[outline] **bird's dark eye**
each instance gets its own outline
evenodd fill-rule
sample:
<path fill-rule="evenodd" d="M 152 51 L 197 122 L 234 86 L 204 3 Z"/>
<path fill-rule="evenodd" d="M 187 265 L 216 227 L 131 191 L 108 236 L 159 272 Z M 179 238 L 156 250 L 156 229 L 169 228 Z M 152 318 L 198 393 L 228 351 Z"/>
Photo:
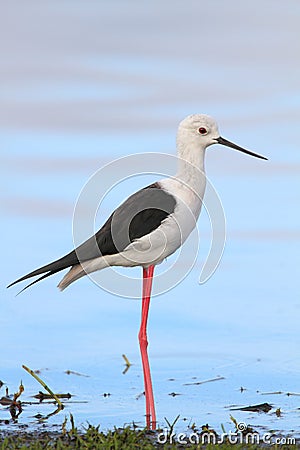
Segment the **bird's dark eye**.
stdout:
<path fill-rule="evenodd" d="M 204 127 L 200 127 L 198 130 L 198 132 L 202 135 L 208 134 L 207 133 L 207 129 Z"/>

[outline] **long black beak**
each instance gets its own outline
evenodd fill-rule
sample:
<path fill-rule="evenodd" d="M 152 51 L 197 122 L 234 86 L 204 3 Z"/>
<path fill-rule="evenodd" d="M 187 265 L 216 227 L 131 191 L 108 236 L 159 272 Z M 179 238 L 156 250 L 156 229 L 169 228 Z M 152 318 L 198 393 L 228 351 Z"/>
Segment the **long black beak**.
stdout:
<path fill-rule="evenodd" d="M 245 149 L 227 140 L 222 137 L 220 137 L 215 140 L 220 144 L 234 149 L 235 149 L 247 154 L 261 159 L 268 160 L 268 158 Z"/>

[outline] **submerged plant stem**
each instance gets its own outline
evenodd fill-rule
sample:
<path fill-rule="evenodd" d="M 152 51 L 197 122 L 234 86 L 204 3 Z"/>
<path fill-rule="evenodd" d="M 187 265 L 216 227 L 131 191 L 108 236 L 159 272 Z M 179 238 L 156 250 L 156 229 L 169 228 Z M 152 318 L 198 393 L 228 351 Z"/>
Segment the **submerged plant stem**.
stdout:
<path fill-rule="evenodd" d="M 25 365 L 22 365 L 23 369 L 24 369 L 32 376 L 38 381 L 57 403 L 58 405 L 58 410 L 62 410 L 64 407 L 62 403 L 56 394 L 53 393 L 51 389 L 47 386 L 41 378 L 39 378 L 37 374 Z"/>

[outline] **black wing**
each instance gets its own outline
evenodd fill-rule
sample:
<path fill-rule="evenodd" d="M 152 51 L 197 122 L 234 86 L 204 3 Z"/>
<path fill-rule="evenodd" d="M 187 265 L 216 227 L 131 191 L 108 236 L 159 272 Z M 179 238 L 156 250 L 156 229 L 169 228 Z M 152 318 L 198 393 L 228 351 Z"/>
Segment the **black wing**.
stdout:
<path fill-rule="evenodd" d="M 89 260 L 102 256 L 115 254 L 121 252 L 133 241 L 153 231 L 174 211 L 176 204 L 176 199 L 170 194 L 161 188 L 159 183 L 153 183 L 129 197 L 126 201 L 117 208 L 98 232 L 74 250 L 63 257 L 33 271 L 11 283 L 8 287 L 32 277 L 43 274 L 45 274 L 26 287 L 28 287 L 41 280 L 62 270 L 80 263 Z"/>

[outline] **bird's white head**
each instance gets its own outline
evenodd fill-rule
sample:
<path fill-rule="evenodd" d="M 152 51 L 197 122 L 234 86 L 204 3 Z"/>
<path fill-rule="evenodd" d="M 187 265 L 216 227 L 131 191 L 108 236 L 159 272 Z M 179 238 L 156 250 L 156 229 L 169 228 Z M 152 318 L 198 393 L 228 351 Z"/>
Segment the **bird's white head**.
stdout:
<path fill-rule="evenodd" d="M 178 143 L 195 144 L 201 149 L 205 150 L 204 149 L 211 145 L 216 143 L 220 135 L 218 129 L 216 121 L 211 117 L 207 115 L 203 114 L 192 114 L 183 119 L 179 125 L 177 137 Z"/>
<path fill-rule="evenodd" d="M 185 159 L 190 154 L 197 152 L 204 154 L 205 149 L 209 146 L 215 144 L 219 144 L 227 146 L 253 156 L 263 159 L 268 159 L 263 156 L 257 154 L 251 151 L 245 149 L 221 137 L 218 128 L 216 121 L 210 116 L 203 114 L 192 114 L 183 119 L 179 125 L 177 136 L 177 143 L 179 155 Z"/>

